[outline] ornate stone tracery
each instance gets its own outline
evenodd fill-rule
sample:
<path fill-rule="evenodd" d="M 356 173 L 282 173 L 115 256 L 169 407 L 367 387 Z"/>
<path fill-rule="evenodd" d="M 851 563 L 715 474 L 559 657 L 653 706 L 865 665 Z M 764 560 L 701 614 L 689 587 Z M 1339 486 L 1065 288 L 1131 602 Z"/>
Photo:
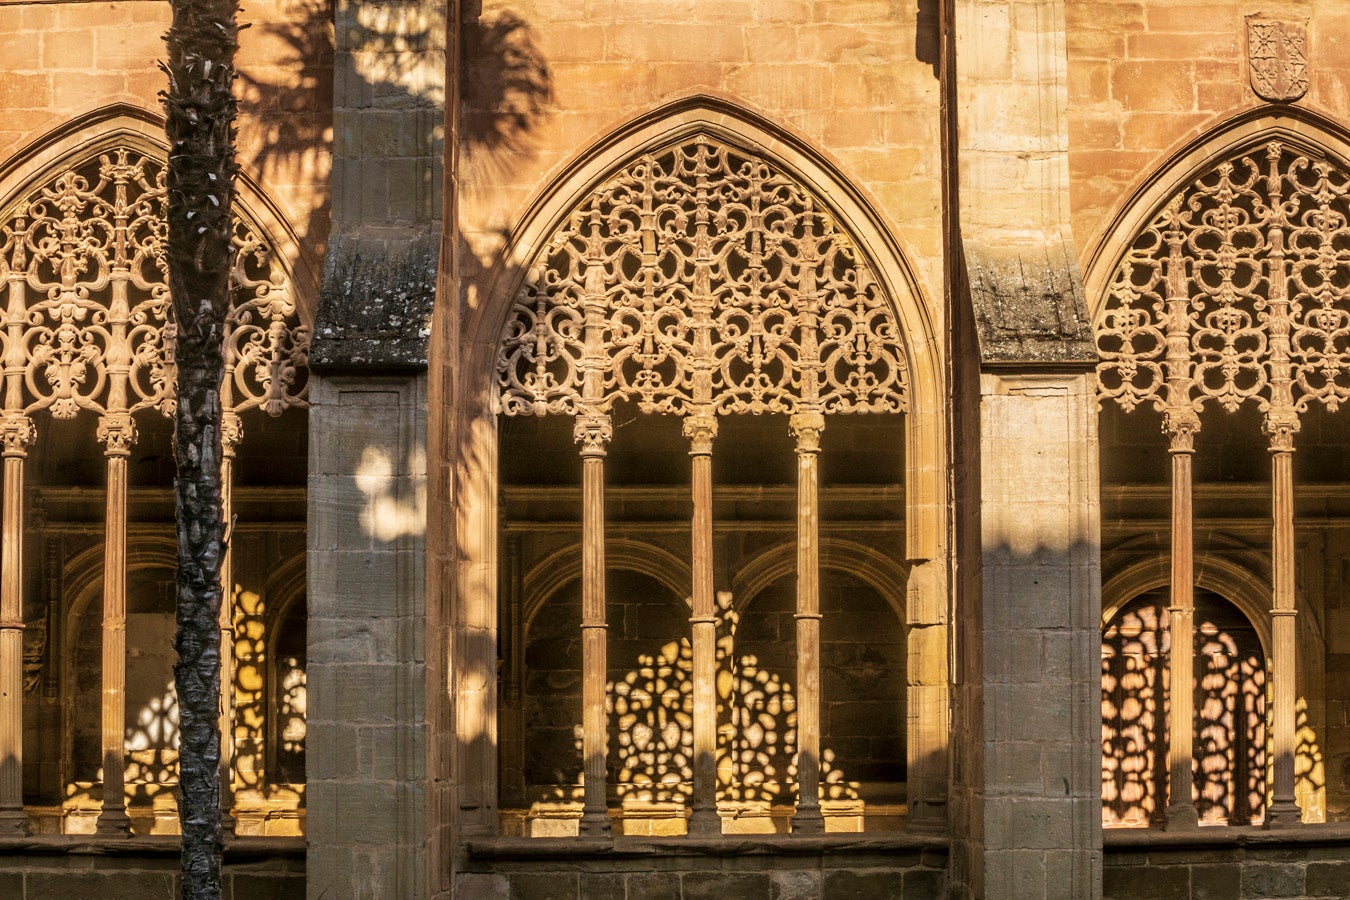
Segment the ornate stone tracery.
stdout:
<path fill-rule="evenodd" d="M 1164 206 L 1130 247 L 1110 283 L 1108 303 L 1098 327 L 1100 394 L 1131 410 L 1144 402 L 1173 415 L 1188 409 L 1198 414 L 1211 401 L 1229 412 L 1250 401 L 1266 412 L 1302 411 L 1315 402 L 1335 411 L 1350 395 L 1350 174 L 1328 161 L 1313 158 L 1275 142 L 1217 165 Z"/>
<path fill-rule="evenodd" d="M 714 592 L 712 493 L 712 457 L 719 415 L 787 413 L 798 459 L 797 702 L 795 832 L 821 832 L 820 649 L 818 456 L 827 414 L 901 413 L 909 408 L 909 371 L 902 336 L 885 292 L 854 242 L 823 201 L 777 165 L 703 134 L 639 156 L 591 191 L 571 212 L 527 268 L 497 348 L 495 411 L 505 416 L 570 414 L 582 461 L 582 677 L 584 790 L 580 832 L 600 835 L 609 830 L 605 791 L 606 655 L 604 452 L 614 434 L 609 415 L 618 401 L 633 403 L 643 413 L 681 416 L 691 456 L 691 776 L 689 834 L 718 834 L 716 648 L 719 617 Z"/>
<path fill-rule="evenodd" d="M 610 178 L 580 204 L 529 269 L 505 329 L 498 363 L 499 411 L 508 415 L 576 414 L 584 404 L 604 411 L 619 399 L 635 401 L 644 412 L 685 415 L 708 403 L 719 413 L 795 412 L 801 405 L 832 413 L 904 411 L 908 401 L 908 368 L 898 327 L 869 266 L 823 203 L 782 171 L 751 154 L 701 138 L 645 155 Z"/>
<path fill-rule="evenodd" d="M 6 375 L 5 412 L 29 414 L 46 408 L 56 418 L 72 418 L 81 410 L 107 414 L 153 408 L 167 415 L 173 411 L 174 339 L 164 265 L 165 164 L 136 150 L 120 145 L 47 178 L 13 205 L 0 223 L 0 279 L 8 286 L 4 328 L 0 335 Z M 283 267 L 257 225 L 237 216 L 235 234 L 234 299 L 226 333 L 227 376 L 222 399 L 227 413 L 258 407 L 275 416 L 288 406 L 304 406 L 309 329 L 299 321 L 297 306 Z"/>

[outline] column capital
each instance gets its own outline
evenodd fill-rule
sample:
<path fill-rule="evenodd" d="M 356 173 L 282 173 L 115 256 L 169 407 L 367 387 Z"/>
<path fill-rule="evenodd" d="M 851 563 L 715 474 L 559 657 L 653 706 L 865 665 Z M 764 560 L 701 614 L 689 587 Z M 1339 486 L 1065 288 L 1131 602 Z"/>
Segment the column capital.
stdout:
<path fill-rule="evenodd" d="M 716 417 L 710 413 L 700 412 L 685 417 L 682 426 L 682 435 L 691 442 L 690 455 L 711 455 L 713 442 L 718 433 L 718 423 Z"/>
<path fill-rule="evenodd" d="M 241 418 L 238 414 L 232 411 L 226 411 L 222 413 L 221 430 L 222 456 L 227 457 L 234 457 L 237 446 L 242 442 L 244 434 Z"/>
<path fill-rule="evenodd" d="M 1172 408 L 1164 411 L 1163 416 L 1162 430 L 1170 439 L 1169 452 L 1174 454 L 1181 453 L 1194 453 L 1194 436 L 1201 428 L 1198 413 L 1192 408 L 1186 407 L 1180 409 Z"/>
<path fill-rule="evenodd" d="M 31 418 L 20 413 L 12 413 L 5 416 L 0 422 L 0 441 L 3 441 L 3 456 L 7 458 L 22 458 L 26 456 L 29 445 L 35 440 L 36 434 L 35 428 Z"/>
<path fill-rule="evenodd" d="M 818 410 L 804 410 L 791 415 L 789 419 L 789 429 L 796 442 L 798 452 L 813 453 L 818 453 L 820 449 L 820 436 L 825 426 L 824 415 Z"/>
<path fill-rule="evenodd" d="M 137 439 L 137 428 L 133 418 L 129 412 L 106 413 L 100 420 L 97 430 L 97 439 L 105 446 L 105 455 L 126 457 L 130 455 L 131 449 Z"/>
<path fill-rule="evenodd" d="M 1273 453 L 1294 452 L 1294 436 L 1300 431 L 1300 422 L 1296 413 L 1292 408 L 1282 408 L 1277 410 L 1273 409 L 1268 412 L 1263 422 L 1262 430 L 1270 439 L 1269 451 Z"/>
<path fill-rule="evenodd" d="M 577 416 L 574 427 L 574 441 L 581 446 L 581 457 L 603 457 L 613 434 L 612 421 L 610 416 L 602 413 L 584 413 Z"/>

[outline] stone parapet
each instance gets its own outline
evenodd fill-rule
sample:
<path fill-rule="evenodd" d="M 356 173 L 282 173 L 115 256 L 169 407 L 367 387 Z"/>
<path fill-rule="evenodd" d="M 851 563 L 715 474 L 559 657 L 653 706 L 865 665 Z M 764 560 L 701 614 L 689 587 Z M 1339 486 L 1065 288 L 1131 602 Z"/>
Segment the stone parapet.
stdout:
<path fill-rule="evenodd" d="M 175 836 L 101 839 L 89 836 L 44 835 L 20 838 L 0 838 L 0 896 L 10 900 L 66 900 L 85 897 L 115 900 L 123 898 L 178 897 L 180 842 Z M 222 898 L 302 898 L 305 893 L 305 841 L 300 838 L 237 838 L 226 842 L 222 872 Z"/>
<path fill-rule="evenodd" d="M 1104 833 L 1103 899 L 1109 900 L 1158 900 L 1171 897 L 1258 898 L 1280 897 L 1307 900 L 1350 897 L 1350 825 L 1339 823 L 1272 832 L 1256 827 L 1217 827 L 1179 833 L 1140 829 L 1108 829 Z"/>
<path fill-rule="evenodd" d="M 611 898 L 629 900 L 664 898 L 726 898 L 802 900 L 821 897 L 945 898 L 947 851 L 945 838 L 912 836 L 798 835 L 777 837 L 765 836 L 684 837 L 666 840 L 499 839 L 467 842 L 467 862 L 456 875 L 456 895 L 491 900 L 511 898 Z"/>

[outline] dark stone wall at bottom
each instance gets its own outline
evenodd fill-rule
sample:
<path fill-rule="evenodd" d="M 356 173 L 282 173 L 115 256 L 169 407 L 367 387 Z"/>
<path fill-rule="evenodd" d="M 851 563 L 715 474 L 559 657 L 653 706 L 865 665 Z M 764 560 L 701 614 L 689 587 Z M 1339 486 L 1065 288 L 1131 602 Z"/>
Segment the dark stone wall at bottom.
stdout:
<path fill-rule="evenodd" d="M 1350 900 L 1350 827 L 1339 824 L 1306 826 L 1290 831 L 1268 832 L 1258 828 L 1209 827 L 1192 834 L 1145 831 L 1107 831 L 1105 837 L 1103 900 L 1266 900 L 1273 897 L 1294 900 Z"/>
<path fill-rule="evenodd" d="M 11 900 L 175 900 L 179 897 L 179 846 L 177 837 L 138 837 L 119 840 L 78 836 L 40 836 L 0 839 L 0 899 Z M 222 876 L 222 900 L 302 900 L 305 896 L 305 847 L 303 838 L 251 838 L 232 841 L 226 851 Z"/>
<path fill-rule="evenodd" d="M 842 836 L 762 838 L 746 836 L 700 839 L 676 838 L 645 841 L 628 838 L 596 843 L 574 839 L 504 839 L 470 844 L 467 860 L 455 876 L 455 896 L 480 900 L 678 900 L 812 900 L 940 900 L 946 896 L 947 849 L 943 841 L 901 837 L 895 839 Z"/>

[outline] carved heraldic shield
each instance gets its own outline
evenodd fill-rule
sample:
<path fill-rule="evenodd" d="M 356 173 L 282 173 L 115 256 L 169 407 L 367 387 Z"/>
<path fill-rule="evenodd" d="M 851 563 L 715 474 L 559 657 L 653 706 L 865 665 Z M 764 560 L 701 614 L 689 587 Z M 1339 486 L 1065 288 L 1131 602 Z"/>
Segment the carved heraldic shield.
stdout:
<path fill-rule="evenodd" d="M 1264 100 L 1275 102 L 1297 100 L 1307 92 L 1309 86 L 1305 51 L 1306 45 L 1306 23 L 1295 23 L 1264 19 L 1253 16 L 1247 18 L 1250 83 L 1255 93 Z"/>

